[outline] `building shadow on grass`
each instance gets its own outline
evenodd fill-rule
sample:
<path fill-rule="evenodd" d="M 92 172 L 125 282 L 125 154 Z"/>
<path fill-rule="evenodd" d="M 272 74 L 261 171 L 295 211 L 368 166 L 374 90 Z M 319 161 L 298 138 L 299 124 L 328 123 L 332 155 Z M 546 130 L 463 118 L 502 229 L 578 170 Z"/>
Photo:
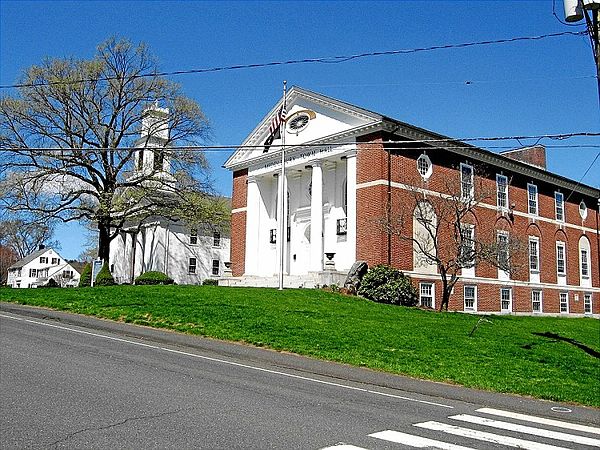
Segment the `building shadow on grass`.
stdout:
<path fill-rule="evenodd" d="M 553 332 L 542 332 L 544 333 L 537 332 L 533 332 L 534 335 L 547 338 L 552 339 L 556 341 L 562 341 L 570 344 L 582 350 L 593 357 L 600 359 L 600 352 L 599 352 L 592 348 L 575 340 L 575 339 L 565 337 Z"/>

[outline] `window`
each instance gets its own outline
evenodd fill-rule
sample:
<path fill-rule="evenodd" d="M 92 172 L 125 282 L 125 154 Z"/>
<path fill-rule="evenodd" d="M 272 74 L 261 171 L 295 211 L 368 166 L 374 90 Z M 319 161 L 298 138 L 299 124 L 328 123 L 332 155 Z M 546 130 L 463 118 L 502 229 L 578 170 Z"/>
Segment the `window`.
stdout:
<path fill-rule="evenodd" d="M 347 216 L 348 197 L 347 186 L 347 180 L 345 179 L 342 185 L 341 197 L 342 207 L 344 212 Z"/>
<path fill-rule="evenodd" d="M 584 313 L 587 314 L 591 314 L 592 312 L 592 295 L 593 294 L 588 293 L 584 294 Z"/>
<path fill-rule="evenodd" d="M 564 196 L 563 194 L 559 192 L 555 192 L 555 216 L 557 221 L 564 221 Z"/>
<path fill-rule="evenodd" d="M 587 249 L 581 249 L 580 254 L 581 274 L 582 278 L 589 278 L 589 273 L 588 254 Z"/>
<path fill-rule="evenodd" d="M 212 262 L 212 275 L 214 276 L 218 276 L 220 273 L 220 261 L 215 259 L 213 259 Z"/>
<path fill-rule="evenodd" d="M 136 170 L 137 168 L 138 172 L 140 170 L 142 170 L 143 166 L 144 152 L 141 150 L 137 152 Z"/>
<path fill-rule="evenodd" d="M 434 308 L 434 283 L 420 283 L 420 305 L 424 307 Z"/>
<path fill-rule="evenodd" d="M 508 209 L 508 178 L 504 175 L 496 174 L 497 192 L 497 204 L 498 208 L 504 209 Z"/>
<path fill-rule="evenodd" d="M 213 235 L 213 246 L 216 247 L 220 247 L 221 243 L 221 237 L 220 232 L 214 232 Z"/>
<path fill-rule="evenodd" d="M 582 200 L 579 205 L 579 213 L 582 219 L 585 220 L 587 216 L 587 207 L 584 201 Z"/>
<path fill-rule="evenodd" d="M 37 270 L 35 269 L 30 269 L 29 272 L 29 277 L 35 278 L 36 276 L 37 278 Z"/>
<path fill-rule="evenodd" d="M 535 237 L 529 237 L 529 264 L 530 272 L 536 273 L 539 272 L 539 238 Z"/>
<path fill-rule="evenodd" d="M 534 313 L 537 312 L 542 312 L 542 291 L 540 290 L 533 290 L 532 293 L 532 310 Z"/>
<path fill-rule="evenodd" d="M 275 244 L 276 242 L 277 230 L 275 229 L 270 229 L 270 233 L 269 242 L 271 244 Z"/>
<path fill-rule="evenodd" d="M 461 224 L 461 250 L 460 260 L 462 267 L 473 267 L 474 263 L 475 246 L 474 235 L 474 226 L 470 224 Z"/>
<path fill-rule="evenodd" d="M 473 167 L 469 165 L 461 163 L 460 165 L 461 179 L 461 198 L 464 200 L 471 200 L 473 197 Z"/>
<path fill-rule="evenodd" d="M 501 288 L 501 312 L 508 312 L 512 311 L 512 292 L 511 288 Z"/>
<path fill-rule="evenodd" d="M 568 303 L 568 293 L 564 292 L 560 292 L 560 312 L 563 313 L 567 313 L 569 312 Z"/>
<path fill-rule="evenodd" d="M 509 267 L 509 250 L 508 243 L 509 237 L 508 232 L 502 231 L 498 231 L 497 238 L 497 244 L 498 256 L 497 254 L 498 265 L 501 270 L 508 271 Z"/>
<path fill-rule="evenodd" d="M 464 286 L 464 310 L 475 311 L 476 309 L 476 286 Z"/>
<path fill-rule="evenodd" d="M 198 231 L 196 228 L 192 228 L 190 231 L 190 244 L 192 245 L 196 245 L 198 241 Z"/>
<path fill-rule="evenodd" d="M 60 259 L 58 258 L 54 258 L 54 256 L 51 260 L 51 264 L 54 265 L 58 265 L 60 261 Z"/>
<path fill-rule="evenodd" d="M 48 258 L 46 257 L 40 257 L 39 260 L 40 264 L 47 264 L 48 262 Z"/>
<path fill-rule="evenodd" d="M 420 175 L 426 180 L 431 176 L 432 172 L 432 164 L 428 156 L 424 153 L 419 156 L 417 160 L 417 168 Z"/>
<path fill-rule="evenodd" d="M 538 215 L 538 195 L 537 186 L 533 184 L 527 184 L 528 196 L 528 214 Z"/>
<path fill-rule="evenodd" d="M 557 275 L 562 276 L 566 275 L 565 256 L 565 244 L 562 242 L 557 242 L 556 244 L 557 266 Z"/>
<path fill-rule="evenodd" d="M 342 219 L 337 219 L 337 223 L 336 232 L 337 235 L 346 235 L 347 233 L 347 218 L 340 218 Z"/>
<path fill-rule="evenodd" d="M 73 278 L 73 271 L 71 270 L 64 270 L 63 273 L 62 272 L 64 278 L 68 278 L 69 279 Z"/>
<path fill-rule="evenodd" d="M 154 159 L 153 160 L 153 170 L 158 171 L 162 171 L 164 168 L 164 152 L 163 150 L 155 149 L 153 152 Z"/>
<path fill-rule="evenodd" d="M 195 274 L 196 272 L 196 265 L 197 263 L 196 258 L 189 258 L 188 273 L 191 274 Z"/>

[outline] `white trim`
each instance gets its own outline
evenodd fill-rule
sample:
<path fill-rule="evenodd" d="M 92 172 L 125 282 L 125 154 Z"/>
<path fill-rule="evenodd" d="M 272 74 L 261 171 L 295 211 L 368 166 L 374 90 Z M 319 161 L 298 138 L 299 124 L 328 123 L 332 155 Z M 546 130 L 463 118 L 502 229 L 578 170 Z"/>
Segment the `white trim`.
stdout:
<path fill-rule="evenodd" d="M 232 214 L 244 212 L 247 212 L 247 207 L 243 207 L 239 208 L 236 208 L 231 210 L 231 212 Z"/>
<path fill-rule="evenodd" d="M 543 290 L 541 289 L 532 289 L 531 292 L 532 312 L 532 313 L 536 314 L 539 313 L 543 313 Z M 533 307 L 534 297 L 534 293 L 539 293 L 539 310 L 534 310 Z"/>
<path fill-rule="evenodd" d="M 514 210 L 512 212 L 514 216 L 529 218 L 535 217 L 536 221 L 545 222 L 559 226 L 575 229 L 585 233 L 588 232 L 595 235 L 597 229 L 566 222 L 562 222 L 541 216 L 533 216 L 527 213 Z M 435 196 L 443 198 L 449 198 L 451 196 L 427 189 L 420 188 L 402 183 L 395 182 L 391 182 L 391 187 L 411 191 L 415 191 L 426 195 Z M 356 189 L 360 189 L 385 185 L 387 188 L 388 181 L 384 179 L 376 180 L 357 184 Z M 497 210 L 497 206 L 486 203 L 480 203 L 476 206 L 489 209 Z"/>
<path fill-rule="evenodd" d="M 538 188 L 536 184 L 531 183 L 527 183 L 527 190 L 526 188 L 527 195 L 527 199 L 526 210 L 528 214 L 535 217 L 539 216 L 539 201 Z M 534 200 L 530 199 L 530 188 L 534 188 L 535 192 L 535 196 Z M 530 200 L 535 202 L 535 212 L 531 212 L 530 204 Z"/>
<path fill-rule="evenodd" d="M 501 174 L 496 174 L 496 206 L 501 210 L 508 210 L 510 204 L 509 201 L 509 197 L 508 176 Z M 504 185 L 505 189 L 503 193 L 505 194 L 505 205 L 499 205 L 499 195 L 501 192 L 499 188 L 502 185 L 498 182 L 500 178 L 503 178 L 505 181 Z"/>
<path fill-rule="evenodd" d="M 460 198 L 463 200 L 472 200 L 474 197 L 474 186 L 475 176 L 473 166 L 469 164 L 464 163 L 460 163 L 459 171 L 460 175 Z M 466 196 L 463 191 L 463 187 L 465 183 L 465 180 L 463 180 L 463 169 L 467 169 L 470 170 L 470 191 Z"/>
<path fill-rule="evenodd" d="M 584 306 L 584 315 L 592 315 L 593 313 L 593 296 L 591 292 L 584 292 L 583 296 Z M 588 297 L 589 298 L 590 310 L 589 312 L 585 311 L 586 297 Z"/>
<path fill-rule="evenodd" d="M 428 156 L 424 151 L 417 159 L 416 161 L 417 165 L 417 170 L 423 179 L 426 181 L 429 179 L 432 174 L 433 168 L 432 162 Z M 428 167 L 424 175 L 420 169 L 419 164 L 421 160 L 425 160 L 428 165 Z"/>
<path fill-rule="evenodd" d="M 539 237 L 535 236 L 528 236 L 528 253 L 529 271 L 530 275 L 533 274 L 540 274 L 540 241 Z M 531 248 L 532 250 L 531 243 L 535 243 L 536 252 L 535 257 L 535 268 L 532 268 L 532 255 Z"/>
<path fill-rule="evenodd" d="M 427 285 L 431 287 L 431 308 L 434 309 L 436 308 L 435 303 L 435 283 L 425 282 L 419 282 L 419 305 L 423 307 L 422 300 L 422 289 L 423 285 Z"/>
<path fill-rule="evenodd" d="M 557 277 L 566 277 L 567 271 L 567 253 L 566 246 L 565 242 L 561 241 L 556 241 L 556 271 Z M 562 255 L 563 269 L 562 272 L 559 268 L 559 248 L 562 248 Z"/>
<path fill-rule="evenodd" d="M 564 314 L 568 314 L 569 312 L 569 294 L 568 292 L 563 290 L 564 291 L 559 292 L 559 313 Z M 563 304 L 562 299 L 563 293 L 566 297 L 566 311 L 562 311 L 562 306 Z"/>
<path fill-rule="evenodd" d="M 512 313 L 513 311 L 513 296 L 512 287 L 510 286 L 506 286 L 506 285 L 500 288 L 500 312 L 503 313 Z M 503 308 L 502 305 L 503 300 L 502 296 L 504 290 L 509 292 L 508 304 L 508 308 Z"/>
<path fill-rule="evenodd" d="M 477 307 L 478 295 L 477 285 L 471 284 L 465 284 L 463 287 L 463 310 L 466 311 L 471 311 L 475 312 L 477 311 Z M 469 308 L 466 307 L 466 296 L 465 292 L 467 287 L 471 288 L 471 286 L 474 290 L 473 303 L 473 307 Z"/>
<path fill-rule="evenodd" d="M 557 222 L 564 223 L 566 222 L 565 206 L 564 199 L 564 194 L 560 192 L 556 191 L 554 192 L 555 208 L 555 219 Z M 562 219 L 559 219 L 557 214 L 558 208 L 557 196 L 561 196 L 561 203 Z"/>

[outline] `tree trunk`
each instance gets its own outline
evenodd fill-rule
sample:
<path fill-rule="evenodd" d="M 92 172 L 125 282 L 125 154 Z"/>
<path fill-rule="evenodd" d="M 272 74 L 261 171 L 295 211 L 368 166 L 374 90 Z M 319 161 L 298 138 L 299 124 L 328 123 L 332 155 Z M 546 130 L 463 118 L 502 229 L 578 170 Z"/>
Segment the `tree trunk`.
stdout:
<path fill-rule="evenodd" d="M 99 220 L 98 225 L 99 234 L 98 251 L 98 257 L 104 261 L 105 263 L 109 263 L 110 243 L 110 229 L 109 222 L 104 220 Z"/>

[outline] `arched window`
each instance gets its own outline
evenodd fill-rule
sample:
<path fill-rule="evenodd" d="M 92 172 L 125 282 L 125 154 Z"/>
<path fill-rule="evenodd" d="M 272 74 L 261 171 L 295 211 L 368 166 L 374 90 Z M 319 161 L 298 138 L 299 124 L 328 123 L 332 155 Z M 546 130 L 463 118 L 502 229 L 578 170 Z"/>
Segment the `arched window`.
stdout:
<path fill-rule="evenodd" d="M 581 286 L 591 287 L 591 261 L 590 242 L 586 236 L 581 236 L 579 240 L 579 246 L 578 244 L 579 254 L 580 282 Z"/>

